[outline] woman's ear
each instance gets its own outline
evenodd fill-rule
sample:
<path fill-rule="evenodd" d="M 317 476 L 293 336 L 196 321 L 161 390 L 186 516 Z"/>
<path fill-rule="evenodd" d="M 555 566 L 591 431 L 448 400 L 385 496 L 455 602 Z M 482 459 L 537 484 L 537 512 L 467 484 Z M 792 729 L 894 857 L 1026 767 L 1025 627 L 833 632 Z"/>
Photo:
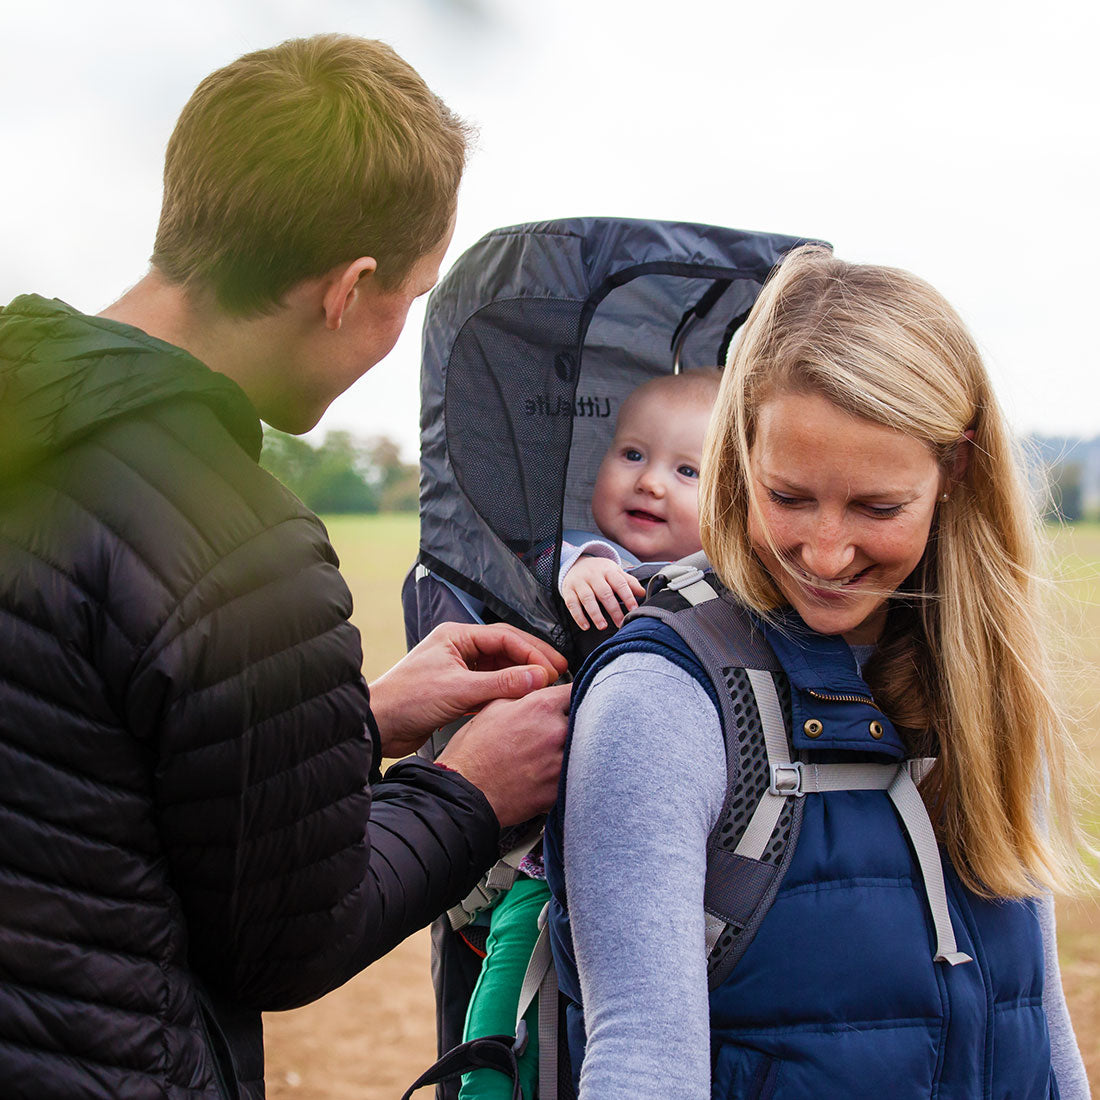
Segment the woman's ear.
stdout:
<path fill-rule="evenodd" d="M 968 469 L 975 436 L 975 428 L 968 428 L 963 433 L 962 438 L 956 446 L 950 476 L 951 485 L 955 485 L 964 480 Z"/>

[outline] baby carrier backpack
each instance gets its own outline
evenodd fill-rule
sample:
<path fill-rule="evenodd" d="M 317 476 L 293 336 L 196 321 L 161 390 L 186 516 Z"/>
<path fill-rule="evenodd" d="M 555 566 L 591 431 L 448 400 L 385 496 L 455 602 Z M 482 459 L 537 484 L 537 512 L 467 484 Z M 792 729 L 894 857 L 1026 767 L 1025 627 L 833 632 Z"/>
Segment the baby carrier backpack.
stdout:
<path fill-rule="evenodd" d="M 704 225 L 587 217 L 516 226 L 492 231 L 460 257 L 429 298 L 423 336 L 421 395 L 420 549 L 402 592 L 408 644 L 413 646 L 441 621 L 505 621 L 541 637 L 567 655 L 574 673 L 600 637 L 575 628 L 556 588 L 563 531 L 595 531 L 589 504 L 598 468 L 611 440 L 620 403 L 639 383 L 674 370 L 725 363 L 728 348 L 774 265 L 804 239 Z M 502 837 L 502 859 L 467 900 L 433 925 L 433 974 L 440 1055 L 460 1044 L 468 999 L 477 979 L 487 927 L 481 913 L 511 884 L 523 853 L 538 840 L 540 821 Z M 459 1084 L 436 1073 L 439 1100 L 454 1100 Z M 434 758 L 454 731 L 439 730 L 421 752 Z M 571 1078 L 567 1066 L 561 1075 L 565 1090 Z"/>

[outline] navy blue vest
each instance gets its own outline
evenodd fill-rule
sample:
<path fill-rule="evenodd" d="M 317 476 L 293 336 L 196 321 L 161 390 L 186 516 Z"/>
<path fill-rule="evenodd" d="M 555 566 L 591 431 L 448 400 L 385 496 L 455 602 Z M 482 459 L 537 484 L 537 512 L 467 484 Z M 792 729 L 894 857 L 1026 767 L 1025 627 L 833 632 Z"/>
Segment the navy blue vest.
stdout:
<path fill-rule="evenodd" d="M 933 961 L 935 933 L 919 868 L 893 806 L 884 791 L 844 791 L 805 795 L 799 840 L 771 907 L 733 972 L 710 994 L 713 1098 L 839 1098 L 1039 1100 L 1056 1095 L 1042 995 L 1043 967 L 1041 936 L 1034 903 L 980 898 L 964 887 L 941 849 L 951 918 L 959 948 L 974 960 L 954 967 Z M 791 687 L 792 745 L 801 760 L 901 760 L 906 753 L 901 739 L 878 709 L 852 699 L 870 694 L 844 641 L 807 632 L 795 636 L 765 631 Z M 584 1048 L 583 1019 L 566 903 L 561 848 L 565 768 L 558 802 L 547 823 L 545 851 L 551 894 L 550 928 L 560 987 L 567 1000 L 568 1035 L 575 1080 Z M 593 656 L 578 679 L 573 699 L 574 713 L 595 672 L 622 651 L 655 650 L 691 672 L 714 698 L 717 688 L 674 630 L 652 620 L 634 620 Z M 803 729 L 814 718 L 823 729 L 811 740 Z"/>

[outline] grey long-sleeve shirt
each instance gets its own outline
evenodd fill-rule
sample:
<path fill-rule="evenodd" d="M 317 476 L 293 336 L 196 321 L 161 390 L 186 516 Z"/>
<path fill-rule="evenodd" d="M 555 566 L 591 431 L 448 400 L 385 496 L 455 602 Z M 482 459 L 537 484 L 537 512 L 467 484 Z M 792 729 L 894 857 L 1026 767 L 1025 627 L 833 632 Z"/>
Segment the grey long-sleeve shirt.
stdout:
<path fill-rule="evenodd" d="M 702 687 L 678 666 L 653 653 L 620 655 L 597 675 L 577 712 L 569 766 L 564 831 L 564 857 L 572 928 L 584 1002 L 588 1045 L 581 1076 L 581 1100 L 707 1100 L 710 1096 L 710 1043 L 703 912 L 706 839 L 720 812 L 725 792 L 725 748 L 717 711 Z M 1054 1067 L 1063 1100 L 1088 1100 L 1089 1088 L 1065 1003 L 1056 956 L 1053 905 L 1048 897 L 1040 907 L 1046 969 L 1044 1000 L 1050 1029 Z"/>

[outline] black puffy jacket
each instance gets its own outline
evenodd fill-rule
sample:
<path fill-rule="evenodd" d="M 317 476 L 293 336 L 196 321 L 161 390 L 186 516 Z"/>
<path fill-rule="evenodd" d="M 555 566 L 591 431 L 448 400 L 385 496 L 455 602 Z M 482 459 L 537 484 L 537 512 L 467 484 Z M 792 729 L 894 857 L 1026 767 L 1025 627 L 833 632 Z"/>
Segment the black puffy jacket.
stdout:
<path fill-rule="evenodd" d="M 262 441 L 257 415 L 239 387 L 182 351 L 124 325 L 84 316 L 59 303 L 25 295 L 0 312 L 0 1096 L 7 1097 L 259 1097 L 263 1095 L 260 1011 L 298 1006 L 331 990 L 465 894 L 496 855 L 497 822 L 482 794 L 455 774 L 412 759 L 368 780 L 378 741 L 361 672 L 359 634 L 348 622 L 351 600 L 321 522 L 255 462 Z"/>

